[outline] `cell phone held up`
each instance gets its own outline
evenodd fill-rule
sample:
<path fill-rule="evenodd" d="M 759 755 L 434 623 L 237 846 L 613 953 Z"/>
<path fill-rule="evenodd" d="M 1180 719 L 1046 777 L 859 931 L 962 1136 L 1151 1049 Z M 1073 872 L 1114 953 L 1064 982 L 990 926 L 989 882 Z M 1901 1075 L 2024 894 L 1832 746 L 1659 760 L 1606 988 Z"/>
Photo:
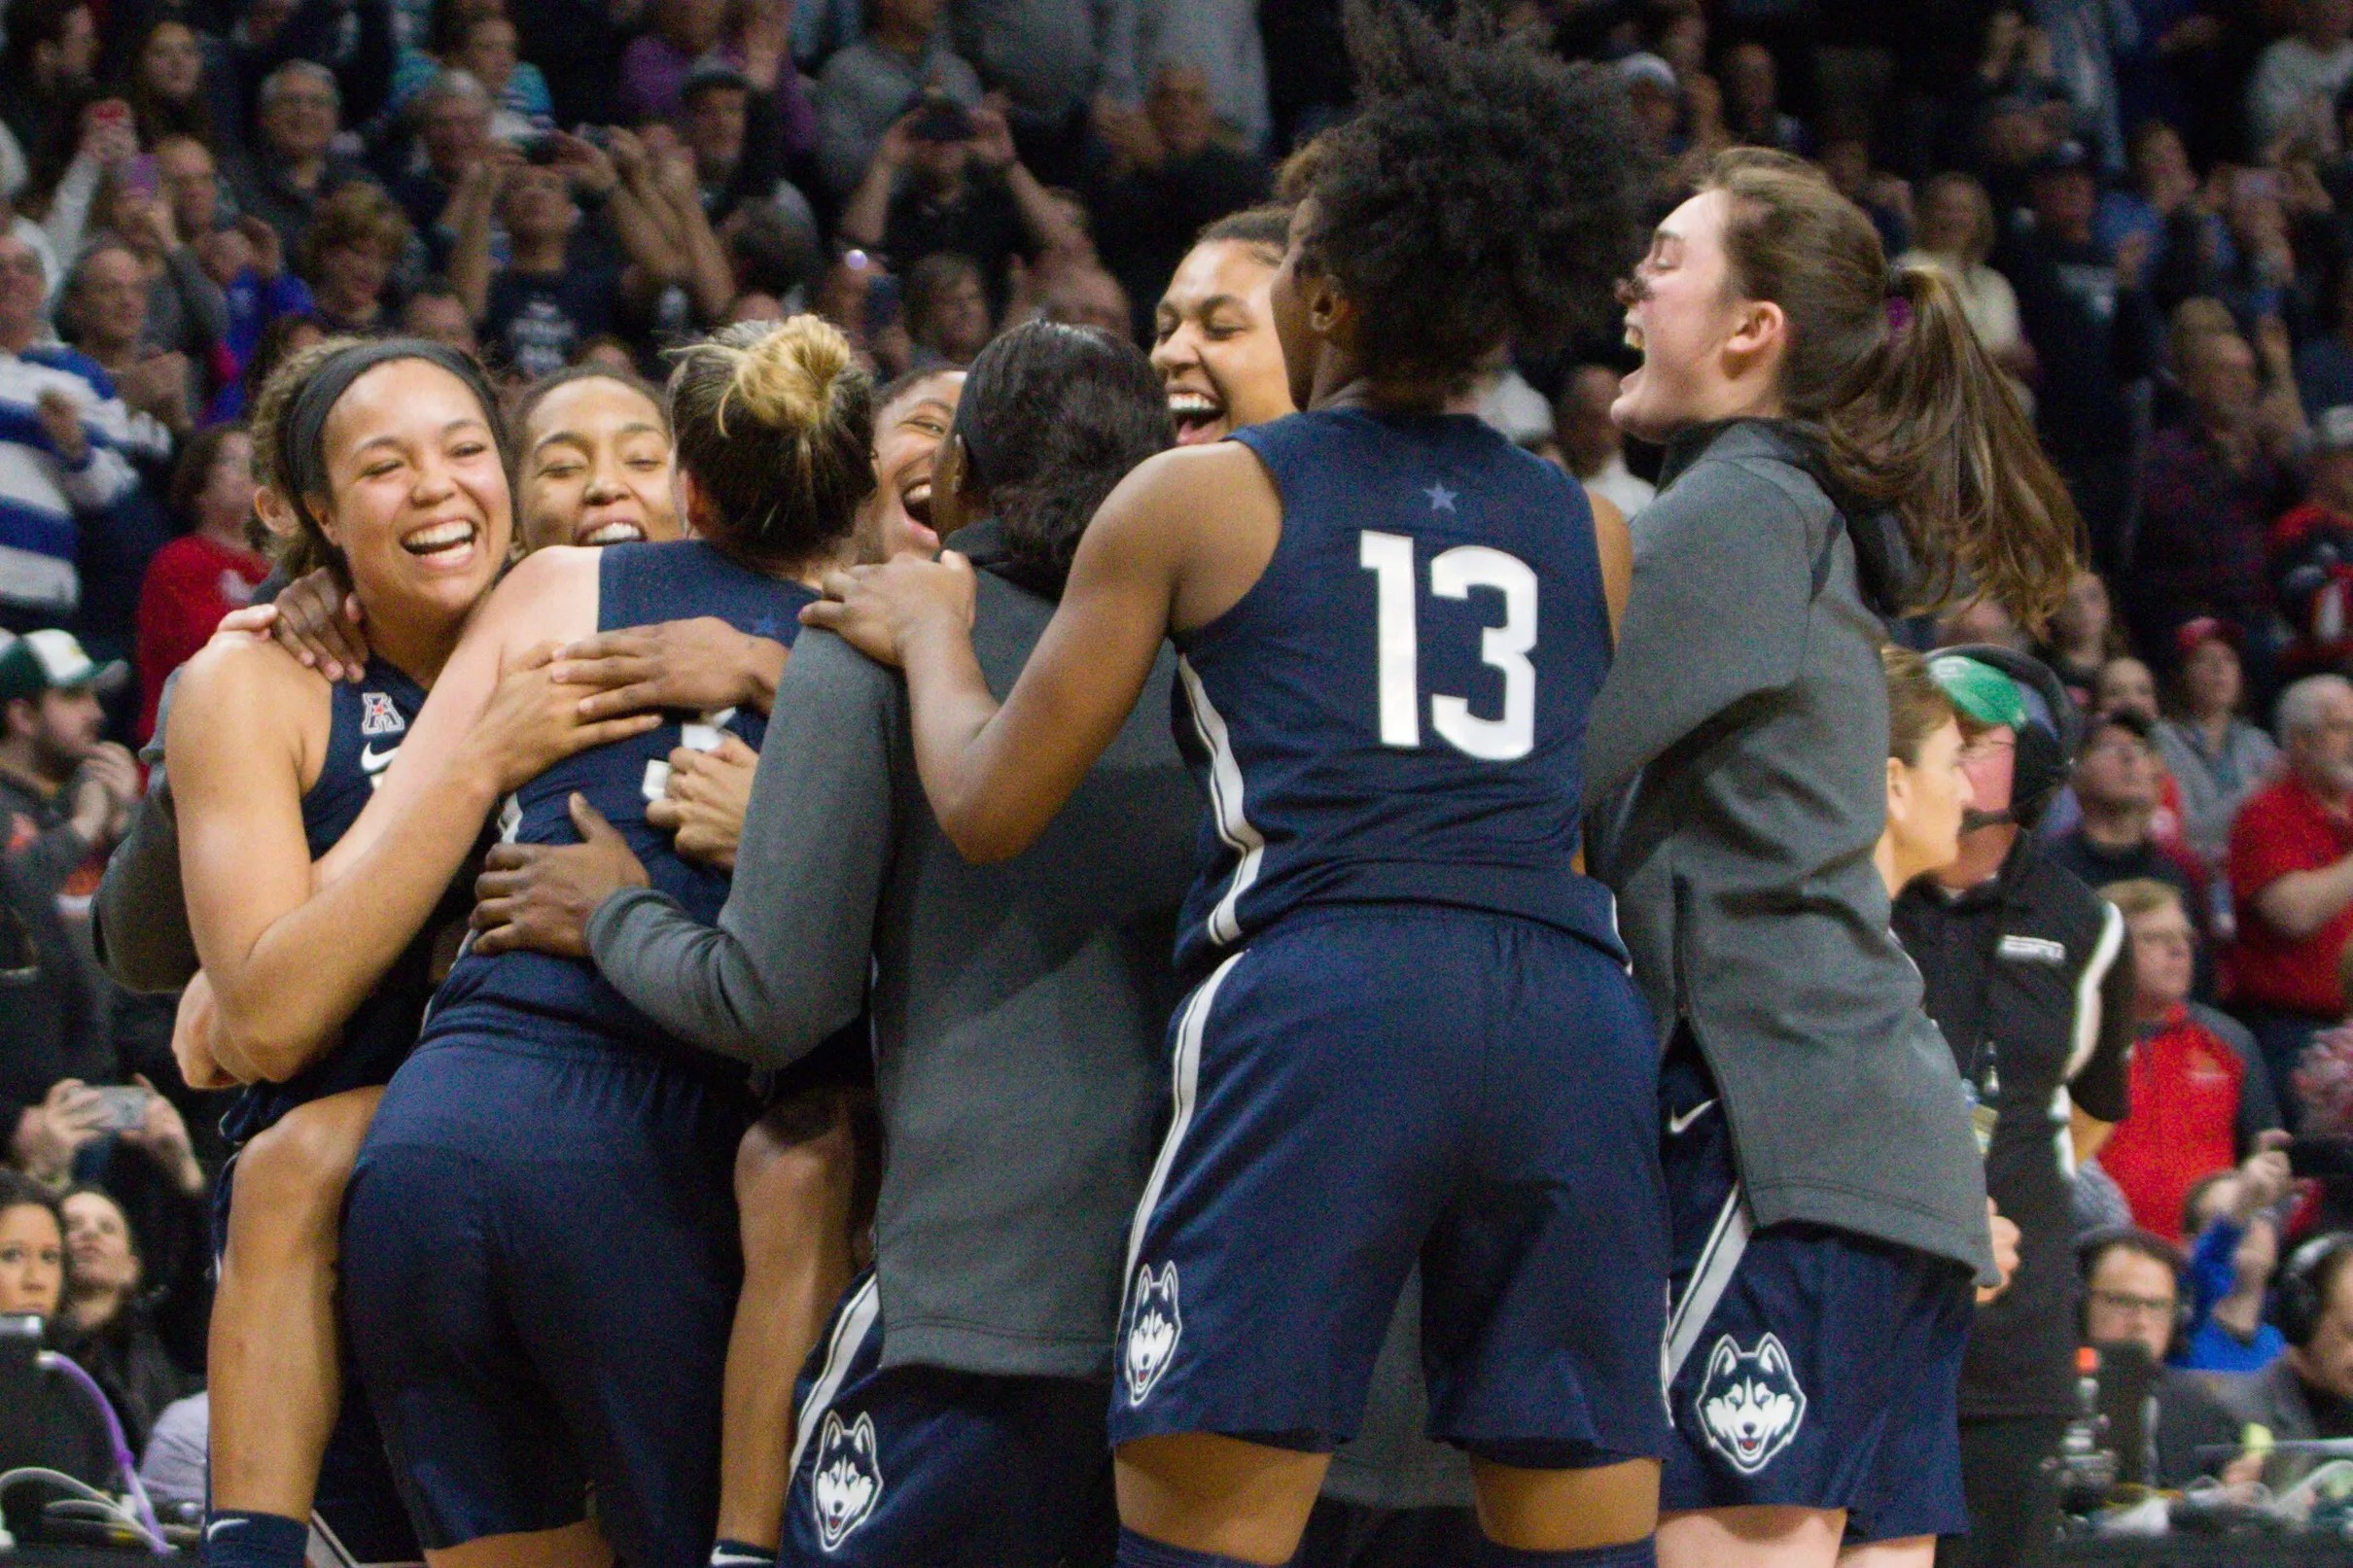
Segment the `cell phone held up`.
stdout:
<path fill-rule="evenodd" d="M 153 1091 L 137 1086 L 106 1086 L 94 1090 L 106 1114 L 99 1128 L 107 1132 L 123 1132 L 137 1129 L 145 1124 L 150 1104 L 154 1098 Z"/>

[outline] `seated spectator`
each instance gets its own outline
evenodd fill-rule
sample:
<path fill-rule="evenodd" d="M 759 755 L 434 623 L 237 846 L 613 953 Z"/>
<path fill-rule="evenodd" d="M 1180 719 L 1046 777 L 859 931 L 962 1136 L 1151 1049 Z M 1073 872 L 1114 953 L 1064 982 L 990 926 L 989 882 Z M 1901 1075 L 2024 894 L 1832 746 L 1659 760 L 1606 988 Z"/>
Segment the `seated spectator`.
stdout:
<path fill-rule="evenodd" d="M 1141 117 L 1114 117 L 1115 136 L 1108 164 L 1091 173 L 1085 187 L 1105 264 L 1120 279 L 1132 301 L 1155 301 L 1203 226 L 1228 214 L 1252 206 L 1265 196 L 1269 174 L 1263 161 L 1216 142 L 1206 75 L 1195 65 L 1172 62 L 1155 73 Z M 1133 330 L 1140 335 L 1147 324 L 1140 317 Z"/>
<path fill-rule="evenodd" d="M 17 0 L 9 7 L 6 46 L 0 52 L 0 75 L 10 87 L 0 98 L 0 117 L 21 153 L 35 167 L 63 165 L 65 151 L 76 127 L 73 118 L 89 96 L 99 42 L 92 13 L 84 0 Z"/>
<path fill-rule="evenodd" d="M 478 340 L 467 305 L 445 282 L 432 282 L 413 293 L 402 309 L 399 329 L 403 333 L 439 342 L 469 356 L 479 354 Z"/>
<path fill-rule="evenodd" d="M 2214 1173 L 2191 1187 L 2181 1222 L 2184 1234 L 2195 1237 L 2190 1268 L 2193 1305 L 2178 1360 L 2185 1368 L 2200 1372 L 2242 1374 L 2260 1371 L 2275 1360 L 2286 1345 L 2267 1316 L 2269 1292 L 2279 1254 L 2279 1202 L 2287 1189 L 2286 1156 L 2268 1138 L 2234 1170 Z"/>
<path fill-rule="evenodd" d="M 1554 435 L 1566 470 L 1588 490 L 1613 503 L 1629 519 L 1647 506 L 1655 495 L 1655 487 L 1629 471 L 1624 457 L 1623 436 L 1609 415 L 1618 395 L 1621 375 L 1605 365 L 1583 365 L 1569 371 L 1554 410 Z"/>
<path fill-rule="evenodd" d="M 825 184 L 837 197 L 846 197 L 863 178 L 885 133 L 915 100 L 929 91 L 968 111 L 980 106 L 983 89 L 971 66 L 954 52 L 942 21 L 943 0 L 875 0 L 867 7 L 867 31 L 860 41 L 835 52 L 826 62 L 815 91 L 819 166 Z"/>
<path fill-rule="evenodd" d="M 1184 3 L 1140 6 L 1137 55 L 1140 78 L 1148 85 L 1167 66 L 1177 64 L 1202 72 L 1216 141 L 1253 158 L 1265 154 L 1269 130 L 1268 81 L 1256 0 L 1188 0 Z M 1118 108 L 1106 102 L 1097 106 L 1094 125 L 1101 136 Z"/>
<path fill-rule="evenodd" d="M 418 89 L 405 110 L 423 164 L 398 177 L 390 189 L 415 231 L 427 237 L 428 255 L 444 259 L 455 234 L 444 216 L 465 173 L 487 157 L 492 138 L 493 104 L 482 85 L 463 70 L 442 70 Z"/>
<path fill-rule="evenodd" d="M 13 1377 L 8 1399 L 0 1400 L 0 1471 L 34 1466 L 57 1470 L 88 1485 L 105 1486 L 114 1480 L 115 1458 L 101 1418 L 88 1405 L 85 1391 L 56 1373 L 35 1373 L 20 1395 Z M 68 1271 L 63 1214 L 49 1192 L 12 1169 L 0 1168 L 0 1314 L 30 1313 L 54 1323 L 62 1307 Z M 39 1501 L 39 1494 L 10 1492 L 18 1512 L 5 1516 L 13 1529 L 23 1530 Z"/>
<path fill-rule="evenodd" d="M 340 94 L 333 72 L 309 60 L 293 60 L 271 72 L 261 87 L 255 144 L 233 166 L 232 181 L 241 212 L 263 218 L 276 232 L 286 254 L 298 256 L 318 205 L 349 185 L 374 182 L 361 163 L 333 149 L 339 129 Z"/>
<path fill-rule="evenodd" d="M 2100 1165 L 2124 1193 L 2137 1226 L 2178 1245 L 2187 1197 L 2200 1178 L 2233 1168 L 2262 1133 L 2279 1127 L 2277 1105 L 2253 1036 L 2233 1019 L 2190 1000 L 2199 934 L 2174 887 L 2145 878 L 2109 885 L 2099 890 L 2125 915 L 2135 973 L 2134 1010 L 2137 1031 L 2128 1071 L 2129 1112 L 2100 1152 Z"/>
<path fill-rule="evenodd" d="M 722 61 L 706 61 L 690 72 L 683 88 L 678 131 L 691 157 L 702 211 L 712 226 L 721 225 L 741 209 L 763 205 L 784 214 L 804 230 L 812 249 L 817 241 L 817 219 L 805 194 L 787 177 L 784 146 L 780 139 L 771 95 L 757 91 L 742 71 Z"/>
<path fill-rule="evenodd" d="M 2322 410 L 2314 419 L 2309 498 L 2278 517 L 2269 528 L 2266 543 L 2269 575 L 2278 607 L 2289 628 L 2289 642 L 2278 662 L 2281 674 L 2291 679 L 2308 674 L 2343 670 L 2353 658 L 2353 402 Z"/>
<path fill-rule="evenodd" d="M 839 235 L 847 244 L 883 253 L 895 269 L 906 274 L 927 256 L 948 251 L 969 258 L 981 267 L 992 318 L 1001 315 L 1007 299 L 1009 264 L 1013 255 L 1086 248 L 1086 237 L 1019 159 L 1004 117 L 986 107 L 967 113 L 951 103 L 934 103 L 904 116 L 886 132 L 864 177 L 839 216 Z"/>
<path fill-rule="evenodd" d="M 0 988 L 0 1107 L 31 1107 L 62 1078 L 111 1078 L 94 1008 L 99 988 L 84 943 L 88 902 L 108 849 L 123 832 L 141 790 L 136 766 L 123 747 L 101 740 L 100 694 L 119 687 L 128 673 L 120 664 L 98 666 L 68 632 L 34 631 L 0 647 L 0 918 L 21 935 L 27 951 L 14 956 Z"/>
<path fill-rule="evenodd" d="M 206 644 L 224 615 L 251 602 L 254 590 L 268 575 L 271 565 L 248 541 L 255 493 L 252 439 L 236 426 L 213 426 L 198 433 L 184 448 L 174 473 L 169 502 L 173 523 L 187 532 L 162 547 L 151 563 L 139 604 L 136 664 L 143 700 L 136 737 L 143 743 L 154 733 L 156 709 L 165 678 Z"/>
<path fill-rule="evenodd" d="M 2036 649 L 2036 656 L 2050 667 L 2081 710 L 2095 707 L 2095 688 L 2102 668 L 2126 651 L 2123 636 L 2115 620 L 2111 598 L 2104 578 L 2089 568 L 2079 571 L 2070 583 L 2067 596 L 2050 625 L 2049 642 Z"/>
<path fill-rule="evenodd" d="M 1758 42 L 1750 41 L 1737 44 L 1725 52 L 1719 67 L 1723 97 L 1723 124 L 1731 139 L 1739 144 L 1771 148 L 1796 155 L 1805 155 L 1810 140 L 1802 122 L 1782 109 L 1778 95 L 1778 67 L 1771 51 Z"/>
<path fill-rule="evenodd" d="M 995 334 L 980 271 L 969 258 L 942 252 L 924 258 L 908 275 L 905 292 L 906 328 L 916 350 L 915 370 L 966 366 Z"/>
<path fill-rule="evenodd" d="M 2227 864 L 2230 824 L 2244 801 L 2269 779 L 2280 758 L 2279 748 L 2266 733 L 2240 716 L 2245 695 L 2238 628 L 2212 617 L 2199 617 L 2184 624 L 2177 634 L 2176 702 L 2172 715 L 2159 719 L 2155 738 L 2160 759 L 2179 790 L 2184 838 L 2209 878 L 2221 875 Z"/>
<path fill-rule="evenodd" d="M 167 14 L 149 23 L 145 34 L 134 44 L 125 94 L 141 143 L 154 152 L 164 138 L 183 137 L 208 147 L 233 143 L 240 127 L 231 127 L 226 136 L 216 122 L 207 84 L 203 42 L 187 20 Z"/>
<path fill-rule="evenodd" d="M 299 268 L 312 297 L 312 308 L 330 331 L 366 335 L 383 331 L 393 317 L 388 288 L 410 240 L 410 228 L 399 206 L 378 187 L 364 185 L 341 190 L 318 206 L 299 251 Z"/>
<path fill-rule="evenodd" d="M 153 422 L 152 440 L 168 452 L 171 441 L 193 428 L 196 405 L 193 378 L 197 370 L 185 354 L 158 352 L 147 337 L 149 285 L 137 257 L 123 244 L 104 238 L 87 252 L 69 275 L 63 308 L 77 347 L 111 378 L 115 391 L 135 418 Z"/>
<path fill-rule="evenodd" d="M 201 1390 L 172 1403 L 156 1419 L 140 1463 L 140 1477 L 153 1502 L 161 1507 L 173 1505 L 202 1506 L 208 1500 L 209 1395 Z"/>
<path fill-rule="evenodd" d="M 546 82 L 537 65 L 518 59 L 518 34 L 501 0 L 435 0 L 423 48 L 404 48 L 397 57 L 389 110 L 396 115 L 404 113 L 442 75 L 461 72 L 481 87 L 493 108 L 492 136 L 514 145 L 553 126 L 553 106 Z"/>
<path fill-rule="evenodd" d="M 192 1391 L 192 1379 L 173 1363 L 155 1328 L 143 1291 L 146 1284 L 140 1251 L 123 1207 L 102 1188 L 82 1185 L 69 1190 L 61 1201 L 72 1271 L 59 1321 L 65 1349 L 99 1382 L 123 1422 L 134 1453 L 144 1447 L 149 1430 L 165 1407 Z"/>
<path fill-rule="evenodd" d="M 2156 1473 L 2145 1478 L 2147 1484 L 2177 1487 L 2223 1470 L 2224 1460 L 2201 1451 L 2233 1444 L 2238 1435 L 2235 1424 L 2199 1376 L 2169 1364 L 2183 1319 L 2181 1297 L 2183 1265 L 2179 1253 L 2165 1238 L 2137 1229 L 2091 1239 L 2078 1250 L 2085 1284 L 2084 1343 L 2094 1346 L 2138 1345 L 2158 1370 L 2150 1394 L 2157 1407 L 2153 1435 Z"/>
<path fill-rule="evenodd" d="M 118 508 L 135 501 L 140 480 L 130 459 L 160 463 L 169 458 L 169 433 L 124 406 L 104 372 L 86 356 L 46 342 L 41 264 L 31 248 L 14 236 L 0 232 L 0 404 L 13 418 L 0 445 L 9 455 L 0 476 L 0 628 L 20 629 L 62 622 L 74 612 L 82 593 L 77 564 L 84 528 L 99 528 Z"/>
<path fill-rule="evenodd" d="M 1922 197 L 1916 248 L 1900 257 L 1901 265 L 1937 267 L 1953 283 L 1968 320 L 1983 345 L 2020 382 L 2020 392 L 2035 373 L 2035 360 L 2021 330 L 2017 296 L 2008 280 L 1987 263 L 1998 233 L 1994 211 L 1983 186 L 1967 173 L 1944 173 L 1929 181 Z"/>
<path fill-rule="evenodd" d="M 226 227 L 216 227 L 200 244 L 207 273 L 222 289 L 228 323 L 218 367 L 221 384 L 208 410 L 209 423 L 231 422 L 242 417 L 248 391 L 266 376 L 252 373 L 273 326 L 282 333 L 292 322 L 317 323 L 307 286 L 285 268 L 283 248 L 276 231 L 262 220 L 248 216 Z"/>
<path fill-rule="evenodd" d="M 2095 714 L 2087 724 L 2073 778 L 2073 789 L 2081 814 L 2075 825 L 2049 843 L 2048 857 L 2093 888 L 2135 879 L 2153 880 L 2175 889 L 2186 910 L 2203 912 L 2199 877 L 2158 841 L 2151 829 L 2160 802 L 2160 770 L 2151 721 L 2135 709 L 2119 708 Z"/>
<path fill-rule="evenodd" d="M 2171 651 L 2176 628 L 2198 614 L 2215 614 L 2248 628 L 2266 627 L 2272 614 L 2266 549 L 2269 521 L 2294 502 L 2296 479 L 2277 430 L 2258 418 L 2259 381 L 2254 351 L 2235 333 L 2207 332 L 2192 338 L 2182 375 L 2192 409 L 2187 420 L 2160 432 L 2152 441 L 2142 487 L 2143 510 L 2129 603 L 2137 640 L 2144 651 Z"/>
<path fill-rule="evenodd" d="M 634 40 L 620 54 L 616 108 L 623 121 L 634 125 L 678 121 L 684 108 L 684 91 L 690 73 L 709 60 L 722 64 L 745 76 L 752 90 L 764 99 L 781 155 L 789 157 L 813 151 L 817 141 L 817 116 L 802 92 L 797 72 L 790 68 L 788 33 L 790 5 L 773 0 L 756 0 L 741 9 L 733 36 L 728 36 L 729 6 L 722 0 L 654 0 L 652 29 Z"/>
<path fill-rule="evenodd" d="M 2346 1009 L 2337 975 L 2337 958 L 2353 935 L 2353 684 L 2335 675 L 2308 676 L 2288 688 L 2279 701 L 2276 729 L 2288 761 L 2285 774 L 2248 798 L 2231 826 L 2228 865 L 2238 934 L 2232 957 L 2235 1010 L 2256 1034 L 2290 1129 L 2298 1125 L 2292 1074 L 2314 1031 L 2336 1021 Z"/>
<path fill-rule="evenodd" d="M 2267 150 L 2274 141 L 2326 109 L 2353 76 L 2353 9 L 2342 0 L 2296 0 L 2296 31 L 2269 43 L 2261 53 L 2247 90 L 2249 144 L 2257 150 Z"/>

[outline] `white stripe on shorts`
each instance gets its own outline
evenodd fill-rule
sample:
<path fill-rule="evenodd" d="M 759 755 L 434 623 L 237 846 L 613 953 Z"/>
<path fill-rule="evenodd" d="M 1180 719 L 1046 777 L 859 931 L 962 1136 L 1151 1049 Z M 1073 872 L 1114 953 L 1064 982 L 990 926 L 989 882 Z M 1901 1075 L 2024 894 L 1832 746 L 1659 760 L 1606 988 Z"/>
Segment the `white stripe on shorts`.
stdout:
<path fill-rule="evenodd" d="M 796 1474 L 804 1451 L 819 1417 L 827 1410 L 879 1315 L 879 1300 L 876 1277 L 870 1273 L 859 1290 L 854 1293 L 835 1327 L 823 1367 L 797 1415 L 794 1442 L 787 1473 L 789 1486 Z"/>
<path fill-rule="evenodd" d="M 378 1564 L 365 1564 L 344 1545 L 324 1515 L 314 1510 L 309 1518 L 309 1533 L 305 1547 L 305 1561 L 309 1568 L 425 1568 L 421 1559 L 398 1559 Z"/>
<path fill-rule="evenodd" d="M 1699 1341 L 1743 1257 L 1752 1227 L 1739 1184 L 1735 1182 L 1700 1257 L 1682 1300 L 1673 1306 L 1662 1353 L 1662 1391 L 1668 1391 Z"/>
<path fill-rule="evenodd" d="M 1196 1097 L 1202 1041 L 1208 1016 L 1221 982 L 1245 954 L 1237 953 L 1220 963 L 1184 1003 L 1173 1063 L 1173 1113 L 1169 1129 L 1132 1222 L 1123 1281 L 1123 1299 L 1120 1322 L 1124 1330 L 1127 1291 L 1131 1288 L 1149 1217 L 1162 1196 L 1181 1141 L 1189 1126 Z"/>

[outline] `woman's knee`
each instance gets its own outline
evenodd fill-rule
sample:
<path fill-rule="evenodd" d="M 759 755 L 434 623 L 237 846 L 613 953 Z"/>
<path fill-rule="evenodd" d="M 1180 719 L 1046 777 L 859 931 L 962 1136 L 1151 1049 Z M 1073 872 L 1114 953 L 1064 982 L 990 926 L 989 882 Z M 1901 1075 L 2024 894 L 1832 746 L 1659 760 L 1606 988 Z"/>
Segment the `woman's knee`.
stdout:
<path fill-rule="evenodd" d="M 231 1208 L 231 1239 L 266 1233 L 333 1236 L 337 1224 L 342 1199 L 380 1092 L 361 1091 L 300 1105 L 244 1145 L 236 1160 Z"/>
<path fill-rule="evenodd" d="M 1654 1460 L 1636 1460 L 1580 1470 L 1539 1470 L 1503 1465 L 1475 1458 L 1472 1467 L 1482 1531 L 1502 1546 L 1529 1551 L 1564 1551 L 1597 1549 L 1641 1540 L 1657 1530 L 1660 1465 Z"/>

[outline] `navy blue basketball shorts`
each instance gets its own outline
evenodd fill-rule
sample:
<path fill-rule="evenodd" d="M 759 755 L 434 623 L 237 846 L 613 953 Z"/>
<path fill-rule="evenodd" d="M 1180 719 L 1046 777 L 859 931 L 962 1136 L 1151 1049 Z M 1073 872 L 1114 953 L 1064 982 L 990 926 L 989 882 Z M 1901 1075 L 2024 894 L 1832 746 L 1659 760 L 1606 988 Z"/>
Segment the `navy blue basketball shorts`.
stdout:
<path fill-rule="evenodd" d="M 1210 1432 L 1308 1451 L 1325 1451 L 1355 1434 L 1378 1351 L 1410 1268 L 1423 1269 L 1422 1364 L 1430 1394 L 1429 1434 L 1508 1465 L 1579 1469 L 1661 1454 L 1665 1434 L 1657 1381 L 1669 1245 L 1656 1128 L 1657 1050 L 1648 1014 L 1624 968 L 1598 948 L 1546 924 L 1486 912 L 1417 905 L 1338 905 L 1285 920 L 1205 979 L 1172 1020 L 1174 1117 L 1132 1230 L 1109 1432 L 1114 1444 L 1166 1433 Z"/>
<path fill-rule="evenodd" d="M 907 1568 L 1053 1568 L 1060 1564 L 1108 1563 L 1116 1548 L 1117 1523 L 1105 1424 L 1106 1387 L 1098 1379 L 983 1375 L 925 1366 L 886 1367 L 878 1284 L 870 1272 L 858 1280 L 836 1309 L 801 1378 L 781 1563 Z"/>
<path fill-rule="evenodd" d="M 1753 1230 L 1735 1169 L 1732 1134 L 1712 1078 L 1688 1030 L 1678 1030 L 1663 1070 L 1664 1162 L 1674 1218 L 1673 1294 L 1662 1371 L 1675 1430 L 1661 1486 L 1663 1511 L 1770 1506 L 1846 1511 L 1848 1545 L 1966 1532 L 1957 1428 L 1958 1378 L 1974 1309 L 1971 1272 L 1956 1262 L 1839 1230 L 1803 1223 Z"/>
<path fill-rule="evenodd" d="M 427 1547 L 441 1550 L 489 1536 L 555 1529 L 586 1518 L 591 1488 L 599 1526 L 631 1568 L 703 1568 L 716 1531 L 722 1373 L 741 1272 L 731 1168 L 750 1107 L 741 1085 L 590 1042 L 561 1044 L 467 1036 L 422 1045 L 395 1077 L 375 1117 L 348 1192 L 343 1267 L 348 1335 L 374 1401 L 403 1497 Z"/>
<path fill-rule="evenodd" d="M 379 1427 L 347 1339 L 338 1348 L 342 1388 L 339 1411 L 321 1461 L 312 1507 L 310 1560 L 349 1568 L 421 1564 L 424 1554 L 406 1513 L 388 1461 Z M 237 1159 L 232 1152 L 216 1182 L 213 1201 L 213 1236 L 216 1266 L 227 1249 Z"/>

